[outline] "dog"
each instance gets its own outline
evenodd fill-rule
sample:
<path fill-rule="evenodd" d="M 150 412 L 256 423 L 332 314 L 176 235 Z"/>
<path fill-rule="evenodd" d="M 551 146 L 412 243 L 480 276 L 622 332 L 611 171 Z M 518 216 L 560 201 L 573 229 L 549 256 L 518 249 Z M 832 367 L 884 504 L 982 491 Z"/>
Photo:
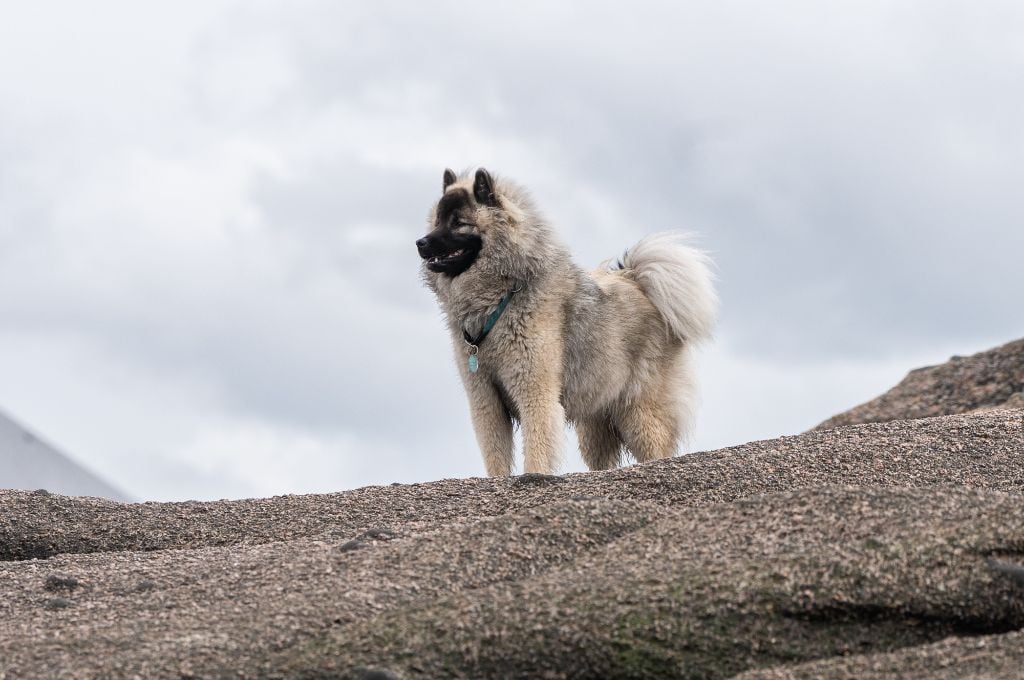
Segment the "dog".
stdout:
<path fill-rule="evenodd" d="M 712 336 L 717 304 L 708 255 L 688 245 L 682 236 L 668 232 L 645 237 L 619 259 L 588 273 L 577 266 L 523 188 L 480 167 L 473 175 L 444 170 L 442 196 L 428 214 L 429 233 L 416 241 L 425 285 L 435 294 L 450 332 L 478 444 L 489 476 L 511 476 L 514 466 L 513 425 L 521 425 L 525 473 L 555 474 L 561 463 L 566 421 L 575 427 L 583 460 L 592 471 L 621 466 L 626 451 L 638 462 L 670 457 L 692 430 L 697 397 L 691 348 Z"/>

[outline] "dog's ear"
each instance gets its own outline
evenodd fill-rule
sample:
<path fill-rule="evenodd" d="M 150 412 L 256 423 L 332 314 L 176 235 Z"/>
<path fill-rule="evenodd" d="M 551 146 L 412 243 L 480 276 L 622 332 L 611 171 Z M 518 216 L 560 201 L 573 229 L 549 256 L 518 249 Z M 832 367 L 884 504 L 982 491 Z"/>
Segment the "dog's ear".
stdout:
<path fill-rule="evenodd" d="M 489 206 L 497 206 L 497 199 L 494 192 L 494 182 L 492 177 L 488 171 L 483 168 L 479 168 L 476 173 L 473 189 L 475 198 L 478 203 Z"/>
<path fill-rule="evenodd" d="M 455 173 L 450 168 L 445 168 L 443 175 L 443 191 L 447 190 L 448 187 L 455 182 L 457 178 Z"/>

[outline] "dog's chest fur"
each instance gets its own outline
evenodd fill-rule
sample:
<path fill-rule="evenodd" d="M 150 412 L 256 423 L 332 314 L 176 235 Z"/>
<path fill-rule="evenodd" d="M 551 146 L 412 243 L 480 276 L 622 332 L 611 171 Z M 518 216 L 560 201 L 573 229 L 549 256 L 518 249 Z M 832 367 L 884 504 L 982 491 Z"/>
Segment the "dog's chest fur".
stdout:
<path fill-rule="evenodd" d="M 488 380 L 498 389 L 509 413 L 518 420 L 519 407 L 509 395 L 524 392 L 513 388 L 529 378 L 529 367 L 552 358 L 560 369 L 561 401 L 568 420 L 573 421 L 594 409 L 595 404 L 607 406 L 623 394 L 622 388 L 632 376 L 617 367 L 636 366 L 644 351 L 645 342 L 624 343 L 618 341 L 633 330 L 628 316 L 643 318 L 653 313 L 643 296 L 618 280 L 604 287 L 592 276 L 566 260 L 561 267 L 552 267 L 539 278 L 523 281 L 483 275 L 480 271 L 438 282 L 436 291 L 447 321 L 463 381 Z M 478 372 L 468 372 L 469 347 L 462 330 L 473 337 L 477 336 L 486 318 L 497 306 L 502 296 L 517 286 L 523 286 L 513 297 L 493 328 L 477 349 Z M 629 357 L 620 356 L 623 347 L 632 348 Z M 539 357 L 536 353 L 553 353 L 557 356 Z"/>

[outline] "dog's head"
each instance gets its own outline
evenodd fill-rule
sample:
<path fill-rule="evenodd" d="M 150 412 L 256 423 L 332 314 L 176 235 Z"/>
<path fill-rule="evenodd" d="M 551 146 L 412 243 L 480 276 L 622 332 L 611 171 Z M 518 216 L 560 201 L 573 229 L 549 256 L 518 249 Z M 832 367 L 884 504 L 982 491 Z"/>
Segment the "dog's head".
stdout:
<path fill-rule="evenodd" d="M 446 169 L 443 176 L 443 194 L 430 216 L 430 233 L 416 241 L 417 249 L 428 271 L 455 277 L 469 269 L 477 259 L 484 247 L 488 231 L 496 227 L 500 220 L 501 207 L 495 181 L 487 170 L 479 168 L 471 183 L 467 177 L 460 180 L 452 170 Z"/>

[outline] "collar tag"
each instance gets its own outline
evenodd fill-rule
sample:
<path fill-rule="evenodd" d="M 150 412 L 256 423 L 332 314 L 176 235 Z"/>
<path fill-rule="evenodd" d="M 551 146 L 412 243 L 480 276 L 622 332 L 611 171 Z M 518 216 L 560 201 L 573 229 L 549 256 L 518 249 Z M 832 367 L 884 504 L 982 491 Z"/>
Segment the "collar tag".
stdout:
<path fill-rule="evenodd" d="M 479 346 L 491 331 L 506 308 L 513 295 L 522 289 L 522 283 L 516 282 L 516 286 L 504 294 L 494 311 L 486 318 L 481 331 L 476 337 L 471 336 L 463 326 L 463 336 L 469 352 L 468 363 L 468 368 L 471 373 L 476 373 L 479 369 L 479 361 L 477 356 Z"/>

